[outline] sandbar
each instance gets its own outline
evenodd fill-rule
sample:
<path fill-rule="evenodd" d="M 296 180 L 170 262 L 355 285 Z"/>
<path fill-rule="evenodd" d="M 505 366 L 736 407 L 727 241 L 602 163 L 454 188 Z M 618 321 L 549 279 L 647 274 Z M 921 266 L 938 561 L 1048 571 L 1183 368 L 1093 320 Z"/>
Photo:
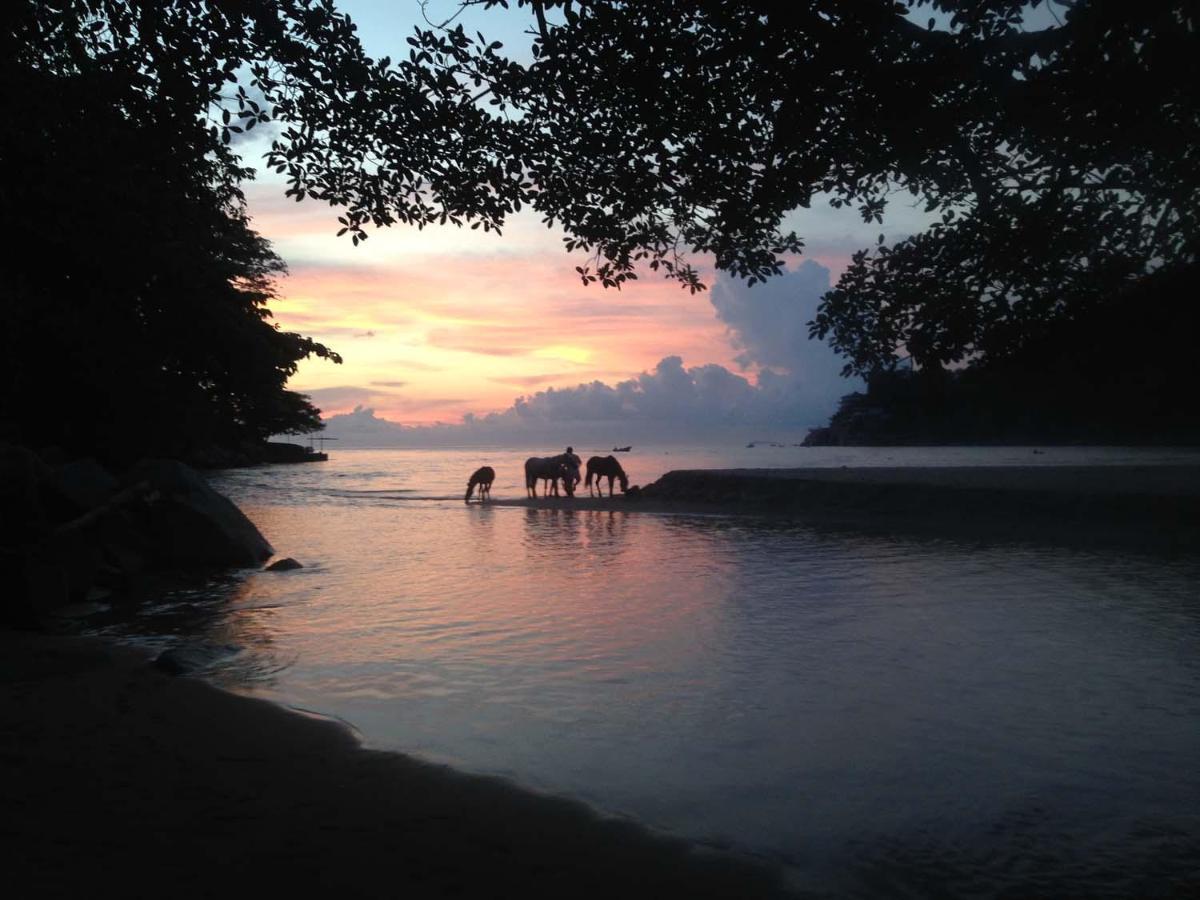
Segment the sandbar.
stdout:
<path fill-rule="evenodd" d="M 1200 550 L 1200 467 L 1192 465 L 1130 466 L 1044 466 L 744 469 L 671 471 L 635 495 L 518 498 L 491 500 L 495 505 L 553 509 L 599 510 L 669 514 L 780 516 L 820 525 L 902 534 L 977 539 L 1013 539 L 1060 544 L 1107 545 L 1185 552 Z"/>

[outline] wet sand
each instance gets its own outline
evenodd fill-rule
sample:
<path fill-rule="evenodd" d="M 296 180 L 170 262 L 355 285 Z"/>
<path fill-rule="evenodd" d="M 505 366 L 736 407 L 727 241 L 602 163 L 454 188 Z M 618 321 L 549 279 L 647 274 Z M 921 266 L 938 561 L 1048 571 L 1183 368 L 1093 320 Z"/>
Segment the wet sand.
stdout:
<path fill-rule="evenodd" d="M 635 511 L 662 514 L 722 514 L 784 516 L 820 526 L 848 527 L 867 531 L 974 539 L 1010 539 L 1069 544 L 1106 545 L 1188 552 L 1200 549 L 1200 466 L 1014 466 L 1010 467 L 938 467 L 685 470 L 671 471 L 636 495 L 593 498 L 586 495 L 491 500 L 494 505 L 540 508 Z"/>
<path fill-rule="evenodd" d="M 230 695 L 196 680 L 168 676 L 134 652 L 80 639 L 0 631 L 0 785 L 7 884 L 26 886 L 21 897 L 88 896 L 106 888 L 123 897 L 315 896 L 354 897 L 516 897 L 539 894 L 564 897 L 768 897 L 782 895 L 779 879 L 764 867 L 655 836 L 629 823 L 600 819 L 580 804 L 526 792 L 502 781 L 465 775 L 395 754 L 363 750 L 342 725 L 298 714 L 263 701 Z"/>

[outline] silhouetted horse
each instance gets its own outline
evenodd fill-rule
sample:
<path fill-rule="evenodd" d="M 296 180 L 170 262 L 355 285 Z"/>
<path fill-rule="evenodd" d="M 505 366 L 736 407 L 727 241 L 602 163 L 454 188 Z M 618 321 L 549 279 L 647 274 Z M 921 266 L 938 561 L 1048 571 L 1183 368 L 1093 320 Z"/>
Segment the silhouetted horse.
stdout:
<path fill-rule="evenodd" d="M 616 458 L 610 455 L 606 457 L 590 457 L 587 463 L 585 484 L 589 489 L 589 496 L 592 496 L 593 476 L 595 480 L 595 491 L 603 497 L 600 478 L 607 477 L 609 484 L 609 497 L 613 494 L 613 479 L 619 479 L 623 493 L 628 491 L 628 479 L 623 469 Z"/>
<path fill-rule="evenodd" d="M 488 466 L 483 466 L 475 471 L 470 477 L 464 500 L 469 502 L 477 485 L 479 489 L 479 496 L 481 502 L 489 498 L 492 484 L 495 478 L 495 472 L 493 468 Z"/>
<path fill-rule="evenodd" d="M 573 496 L 575 490 L 582 478 L 581 469 L 582 461 L 579 456 L 573 452 L 573 448 L 569 446 L 566 451 L 562 456 L 570 471 L 569 481 L 570 485 L 569 495 Z"/>
<path fill-rule="evenodd" d="M 563 486 L 568 496 L 573 496 L 574 481 L 572 476 L 577 472 L 566 453 L 558 456 L 542 458 L 532 457 L 525 461 L 525 471 L 528 496 L 536 497 L 537 480 L 549 482 L 548 488 L 544 487 L 543 497 L 552 492 L 554 496 L 559 496 L 558 485 L 559 480 L 563 481 Z"/>

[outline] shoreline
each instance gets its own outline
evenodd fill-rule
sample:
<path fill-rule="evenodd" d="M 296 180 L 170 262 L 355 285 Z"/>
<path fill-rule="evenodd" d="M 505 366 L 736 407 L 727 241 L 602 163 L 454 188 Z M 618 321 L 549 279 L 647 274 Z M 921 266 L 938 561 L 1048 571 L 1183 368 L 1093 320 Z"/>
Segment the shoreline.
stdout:
<path fill-rule="evenodd" d="M 198 680 L 167 675 L 136 651 L 92 639 L 0 630 L 0 755 L 3 761 L 0 795 L 10 823 L 5 830 L 19 882 L 37 886 L 30 896 L 67 896 L 94 889 L 97 872 L 106 872 L 134 898 L 169 891 L 185 898 L 254 891 L 307 894 L 317 887 L 345 896 L 513 896 L 549 892 L 580 897 L 787 897 L 783 871 L 763 860 L 725 854 L 621 820 L 604 818 L 582 803 L 529 791 L 499 779 L 471 775 L 399 754 L 364 749 L 344 724 L 223 690 Z M 955 539 L 1014 539 L 1194 552 L 1200 545 L 1200 466 L 685 470 L 668 473 L 639 497 L 498 499 L 488 506 L 681 515 L 745 515 L 839 529 Z"/>
<path fill-rule="evenodd" d="M 1085 546 L 1116 546 L 1189 553 L 1200 549 L 1200 467 L 1191 465 L 1165 466 L 1104 466 L 895 467 L 673 470 L 634 495 L 519 498 L 488 500 L 489 505 L 535 509 L 636 512 L 683 515 L 743 515 L 792 520 L 806 524 L 896 535 L 992 540 L 1023 540 Z"/>
<path fill-rule="evenodd" d="M 344 725 L 162 672 L 136 651 L 88 639 L 0 630 L 0 747 L 5 775 L 0 784 L 13 882 L 29 884 L 29 896 L 74 896 L 93 889 L 100 874 L 130 896 L 206 897 L 261 890 L 306 896 L 318 887 L 349 897 L 523 896 L 538 893 L 603 897 L 787 897 L 779 872 L 761 862 L 705 850 L 679 838 L 659 836 L 632 822 L 603 818 L 579 802 L 530 792 L 499 779 L 470 775 L 398 754 L 364 749 Z"/>

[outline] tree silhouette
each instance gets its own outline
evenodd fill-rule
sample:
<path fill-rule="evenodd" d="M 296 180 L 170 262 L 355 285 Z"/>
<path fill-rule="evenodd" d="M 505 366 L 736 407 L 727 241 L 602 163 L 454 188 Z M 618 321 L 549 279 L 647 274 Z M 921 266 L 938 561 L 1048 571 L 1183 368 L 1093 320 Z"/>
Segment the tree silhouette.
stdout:
<path fill-rule="evenodd" d="M 155 453 L 195 458 L 204 449 L 237 447 L 275 433 L 308 431 L 321 427 L 317 409 L 284 386 L 300 359 L 313 355 L 339 360 L 324 346 L 271 325 L 266 305 L 284 266 L 265 240 L 250 229 L 227 161 L 212 155 L 210 142 L 156 118 L 171 113 L 171 105 L 139 107 L 129 82 L 102 70 L 72 75 L 12 60 L 3 69 L 4 106 L 10 123 L 0 140 L 3 175 L 0 214 L 6 221 L 8 267 L 2 286 L 6 341 L 0 361 L 0 420 L 24 442 L 96 454 L 116 463 Z"/>
<path fill-rule="evenodd" d="M 696 274 L 676 256 L 680 247 L 711 255 L 716 267 L 753 280 L 771 274 L 801 241 L 778 230 L 787 211 L 819 201 L 856 206 L 866 222 L 880 221 L 892 194 L 908 194 L 937 218 L 932 228 L 897 244 L 862 251 L 823 305 L 812 329 L 848 358 L 847 371 L 865 374 L 894 364 L 901 346 L 923 367 L 1011 356 L 1055 322 L 1081 313 L 1155 270 L 1196 264 L 1200 120 L 1194 88 L 1199 47 L 1195 4 L 1059 3 L 1040 28 L 1026 23 L 1039 2 L 891 2 L 776 4 L 737 2 L 519 2 L 534 18 L 533 63 L 522 67 L 478 48 L 464 54 L 462 32 L 426 33 L 414 40 L 424 57 L 459 74 L 459 83 L 483 84 L 498 109 L 515 109 L 513 154 L 535 187 L 524 199 L 568 231 L 567 244 L 596 251 L 595 267 L 580 275 L 618 285 L 642 258 L 696 288 Z M 944 15 L 919 22 L 922 6 Z"/>
<path fill-rule="evenodd" d="M 956 132 L 946 139 L 961 184 L 946 191 L 937 176 L 919 192 L 940 217 L 932 227 L 893 246 L 861 251 L 824 304 L 813 329 L 849 358 L 848 369 L 864 374 L 893 362 L 900 344 L 924 367 L 971 360 L 983 364 L 1011 359 L 1062 322 L 1093 316 L 1096 307 L 1130 294 L 1128 288 L 1151 273 L 1195 267 L 1200 185 L 1197 153 L 1200 113 L 1191 85 L 1198 75 L 1196 6 L 1184 3 L 1130 6 L 1082 2 L 1065 5 L 1062 23 L 1031 33 L 1004 23 L 1003 15 L 979 11 L 974 22 L 955 3 L 964 32 L 923 37 L 985 75 L 970 90 L 968 105 L 952 110 Z"/>
<path fill-rule="evenodd" d="M 155 14 L 155 5 L 24 4 L 8 12 L 14 23 L 2 68 L 2 94 L 8 123 L 0 140 L 3 175 L 0 214 L 6 221 L 9 266 L 1 289 L 8 337 L 0 366 L 0 416 L 11 433 L 29 443 L 98 454 L 117 463 L 155 452 L 193 458 L 204 449 L 237 447 L 279 433 L 308 431 L 321 427 L 317 409 L 284 385 L 300 359 L 312 355 L 340 361 L 327 347 L 272 326 L 267 305 L 284 264 L 249 226 L 238 187 L 246 173 L 228 148 L 197 114 L 204 80 L 186 71 L 186 42 L 169 49 L 179 57 L 156 75 L 147 63 L 166 47 L 146 48 L 142 62 L 104 40 L 111 28 L 136 28 Z"/>
<path fill-rule="evenodd" d="M 923 367 L 1011 356 L 1053 324 L 1107 300 L 1150 272 L 1196 264 L 1200 129 L 1195 90 L 1200 47 L 1194 3 L 1135 5 L 1086 0 L 1068 3 L 863 0 L 788 5 L 746 2 L 515 0 L 531 21 L 531 63 L 503 55 L 501 46 L 454 25 L 416 31 L 406 59 L 323 69 L 348 81 L 329 98 L 294 92 L 276 109 L 295 124 L 270 156 L 298 196 L 313 195 L 345 207 L 341 229 L 360 239 L 371 224 L 452 222 L 490 230 L 526 204 L 565 231 L 565 246 L 594 254 L 581 279 L 617 287 L 645 265 L 698 290 L 702 285 L 686 254 L 705 254 L 718 268 L 752 281 L 772 275 L 803 242 L 780 228 L 787 212 L 818 202 L 855 206 L 866 222 L 880 222 L 893 195 L 913 197 L 937 220 L 928 230 L 894 245 L 863 250 L 823 305 L 812 329 L 848 358 L 847 371 L 865 374 L 893 364 L 901 347 Z M 256 86 L 275 96 L 285 82 L 260 69 Z M 476 0 L 462 5 L 509 6 L 505 0 Z M 1041 6 L 1045 25 L 1030 24 Z"/>
<path fill-rule="evenodd" d="M 775 4 L 726 0 L 514 0 L 531 25 L 529 54 L 509 56 L 501 45 L 452 23 L 414 30 L 405 57 L 373 60 L 365 55 L 350 21 L 327 0 L 66 0 L 52 5 L 25 0 L 10 6 L 5 65 L 7 106 L 38 121 L 40 104 L 18 96 L 34 75 L 61 85 L 103 85 L 84 106 L 106 106 L 153 149 L 155 165 L 172 165 L 227 208 L 236 205 L 238 182 L 248 175 L 231 146 L 238 132 L 271 123 L 276 130 L 267 160 L 296 199 L 315 198 L 340 208 L 338 231 L 357 243 L 377 226 L 451 224 L 493 230 L 526 206 L 563 231 L 566 248 L 592 254 L 581 280 L 617 287 L 647 267 L 701 290 L 693 253 L 750 282 L 773 275 L 804 242 L 782 228 L 787 212 L 816 203 L 856 207 L 866 222 L 879 222 L 897 193 L 923 205 L 936 222 L 927 230 L 891 246 L 864 249 L 825 300 L 812 326 L 861 374 L 890 367 L 901 347 L 923 368 L 1012 358 L 1055 327 L 1108 302 L 1151 273 L 1195 267 L 1198 196 L 1197 27 L 1195 4 L 925 0 Z M 468 0 L 463 6 L 509 7 L 507 0 Z"/>

